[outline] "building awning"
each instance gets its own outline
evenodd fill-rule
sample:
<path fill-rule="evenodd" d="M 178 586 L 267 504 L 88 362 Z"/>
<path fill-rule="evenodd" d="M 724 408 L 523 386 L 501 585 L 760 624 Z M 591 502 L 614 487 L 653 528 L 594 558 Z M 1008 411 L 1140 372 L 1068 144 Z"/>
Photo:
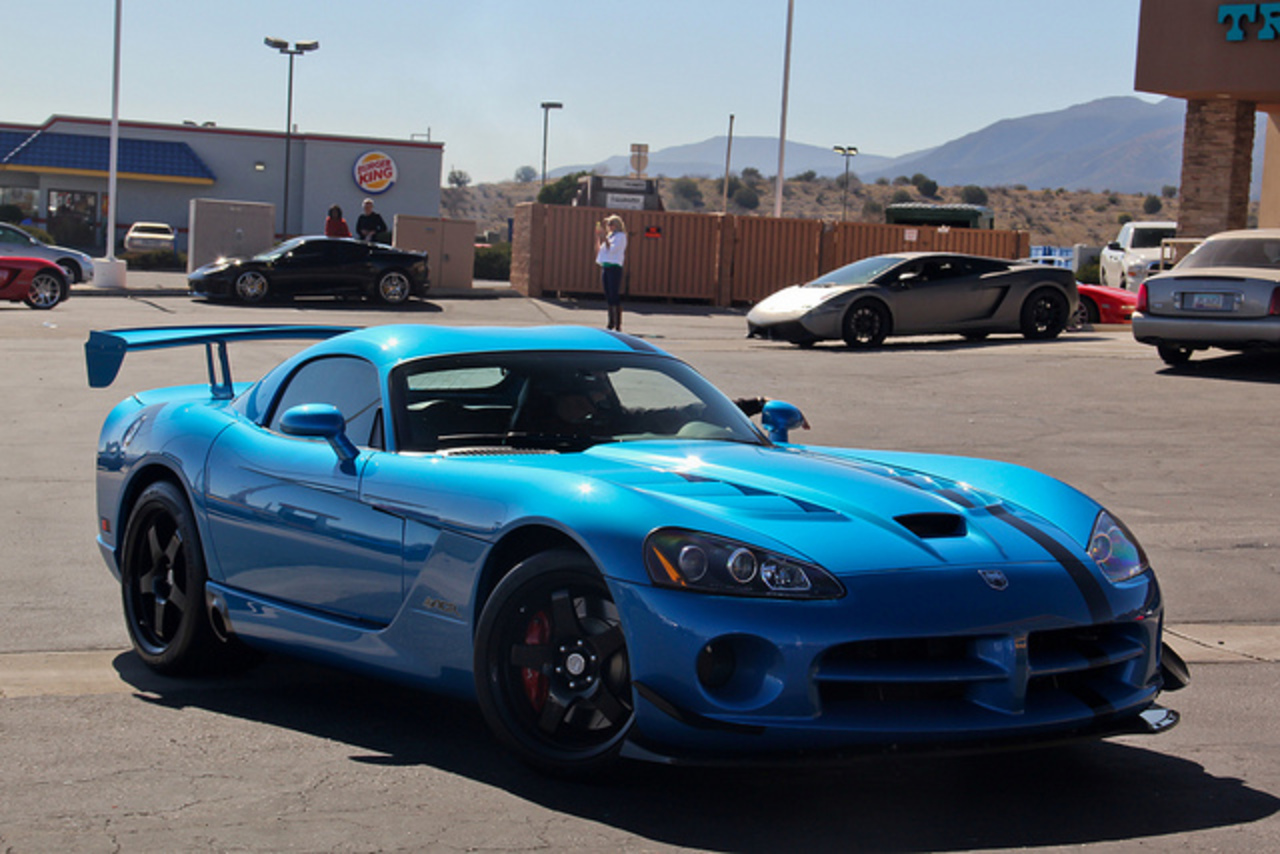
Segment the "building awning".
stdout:
<path fill-rule="evenodd" d="M 0 131 L 0 171 L 12 171 L 106 177 L 109 170 L 109 137 L 37 131 L 30 134 Z M 216 177 L 187 143 L 120 138 L 116 172 L 120 178 L 144 181 L 205 185 L 215 184 Z"/>

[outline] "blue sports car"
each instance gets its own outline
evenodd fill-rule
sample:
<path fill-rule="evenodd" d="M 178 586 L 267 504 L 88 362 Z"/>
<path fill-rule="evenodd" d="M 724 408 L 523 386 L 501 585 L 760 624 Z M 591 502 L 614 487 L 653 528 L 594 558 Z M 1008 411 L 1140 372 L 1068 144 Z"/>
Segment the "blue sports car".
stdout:
<path fill-rule="evenodd" d="M 110 385 L 128 351 L 199 345 L 206 347 L 210 383 L 138 392 L 119 403 L 105 420 L 97 453 L 98 542 L 121 587 L 125 620 L 138 656 L 160 673 L 196 675 L 275 650 L 476 699 L 496 737 L 537 768 L 562 773 L 597 772 L 621 756 L 680 762 L 769 761 L 890 749 L 1002 746 L 1168 729 L 1178 715 L 1154 704 L 1160 692 L 1186 684 L 1185 666 L 1161 642 L 1163 600 L 1143 550 L 1121 522 L 1091 498 L 1038 472 L 985 459 L 791 445 L 786 432 L 804 421 L 796 407 L 772 400 L 761 413 L 765 431 L 689 366 L 638 338 L 587 328 L 456 328 L 399 324 L 365 329 L 274 326 L 183 327 L 92 332 L 85 349 L 91 386 Z M 239 340 L 321 338 L 250 385 L 232 382 L 227 346 Z"/>

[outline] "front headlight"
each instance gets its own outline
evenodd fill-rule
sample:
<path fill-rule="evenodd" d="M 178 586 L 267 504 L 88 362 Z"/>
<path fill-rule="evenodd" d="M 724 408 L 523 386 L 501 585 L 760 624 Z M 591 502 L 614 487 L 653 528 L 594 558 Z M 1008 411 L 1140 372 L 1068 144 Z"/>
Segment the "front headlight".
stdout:
<path fill-rule="evenodd" d="M 661 529 L 649 535 L 644 546 L 645 565 L 653 583 L 664 587 L 719 594 L 796 599 L 828 599 L 841 597 L 845 590 L 832 575 L 817 565 L 780 555 L 767 550 L 719 537 L 681 529 Z"/>
<path fill-rule="evenodd" d="M 1115 584 L 1137 576 L 1150 569 L 1146 554 L 1136 539 L 1122 523 L 1104 510 L 1099 513 L 1094 525 L 1089 544 L 1089 554 L 1108 579 Z"/>

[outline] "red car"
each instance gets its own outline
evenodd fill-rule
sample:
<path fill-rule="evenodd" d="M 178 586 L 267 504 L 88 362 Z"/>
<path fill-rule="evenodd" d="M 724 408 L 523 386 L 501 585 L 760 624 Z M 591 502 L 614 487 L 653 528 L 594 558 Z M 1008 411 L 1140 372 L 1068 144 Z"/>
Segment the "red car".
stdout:
<path fill-rule="evenodd" d="M 0 300 L 25 302 L 29 307 L 36 309 L 50 309 L 67 298 L 69 291 L 67 276 L 60 267 L 46 260 L 32 257 L 0 257 Z"/>
<path fill-rule="evenodd" d="M 1137 302 L 1137 292 L 1108 286 L 1077 283 L 1079 299 L 1076 321 L 1077 326 L 1088 324 L 1110 324 L 1131 323 Z"/>

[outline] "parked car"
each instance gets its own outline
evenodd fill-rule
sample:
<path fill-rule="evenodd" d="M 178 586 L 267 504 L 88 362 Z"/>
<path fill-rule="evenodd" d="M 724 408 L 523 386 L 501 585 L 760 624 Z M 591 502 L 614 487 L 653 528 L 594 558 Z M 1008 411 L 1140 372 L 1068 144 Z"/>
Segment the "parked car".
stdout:
<path fill-rule="evenodd" d="M 1113 324 L 1130 323 L 1137 304 L 1138 297 L 1135 292 L 1118 288 L 1076 282 L 1079 295 L 1079 306 L 1076 317 L 1077 325 L 1090 324 Z"/>
<path fill-rule="evenodd" d="M 251 258 L 220 259 L 197 269 L 188 276 L 189 291 L 194 295 L 216 299 L 233 298 L 245 303 L 259 303 L 270 298 L 309 295 L 346 295 L 363 296 L 388 305 L 404 304 L 412 296 L 424 296 L 428 286 L 428 254 L 395 249 L 389 246 L 350 239 L 308 236 L 291 239 Z"/>
<path fill-rule="evenodd" d="M 126 251 L 136 252 L 162 250 L 170 250 L 174 249 L 175 235 L 174 229 L 169 224 L 149 222 L 136 222 L 131 225 L 124 238 L 123 244 Z"/>
<path fill-rule="evenodd" d="M 97 453 L 98 543 L 121 588 L 125 622 L 136 653 L 150 668 L 169 675 L 216 671 L 249 650 L 285 652 L 474 699 L 497 737 L 525 761 L 558 772 L 599 771 L 620 757 L 692 761 L 921 747 L 1000 746 L 1166 729 L 1178 715 L 1154 704 L 1159 694 L 1185 683 L 1185 668 L 1161 643 L 1163 599 L 1146 555 L 1128 528 L 1100 504 L 1042 473 L 991 460 L 789 444 L 788 430 L 803 425 L 799 409 L 777 400 L 763 405 L 764 435 L 740 409 L 689 366 L 643 340 L 586 327 L 454 328 L 422 324 L 365 328 L 232 326 L 94 331 L 85 347 L 91 386 L 109 385 L 129 351 L 199 344 L 224 355 L 209 359 L 209 388 L 190 385 L 131 394 L 106 416 Z M 248 384 L 232 383 L 227 347 L 242 340 L 324 338 Z"/>
<path fill-rule="evenodd" d="M 74 283 L 86 283 L 92 281 L 94 274 L 93 260 L 89 255 L 74 249 L 46 244 L 31 235 L 19 227 L 10 223 L 0 222 L 0 256 L 16 256 L 41 258 L 55 263 L 64 271 L 69 282 Z"/>
<path fill-rule="evenodd" d="M 1137 341 L 1156 346 L 1160 357 L 1171 366 L 1186 364 L 1194 351 L 1212 347 L 1234 351 L 1280 349 L 1280 228 L 1222 232 L 1206 239 L 1172 269 L 1148 279 L 1139 289 L 1137 310 L 1133 319 L 1133 333 Z"/>
<path fill-rule="evenodd" d="M 945 253 L 903 253 L 868 257 L 832 271 L 805 284 L 788 287 L 764 299 L 747 313 L 748 336 L 788 341 L 805 347 L 819 340 L 842 339 L 850 347 L 877 347 L 889 336 L 954 333 L 977 339 L 992 333 L 1019 332 L 1031 339 L 1051 339 L 1063 331 L 1078 309 L 1077 289 L 1073 274 L 1067 270 L 1000 259 Z"/>
<path fill-rule="evenodd" d="M 69 293 L 67 278 L 63 270 L 55 264 L 42 258 L 28 258 L 12 256 L 0 256 L 0 300 L 15 302 L 20 301 L 34 309 L 49 309 L 66 299 Z"/>
<path fill-rule="evenodd" d="M 1115 240 L 1102 249 L 1099 262 L 1101 284 L 1133 290 L 1154 270 L 1162 268 L 1162 240 L 1176 237 L 1177 223 L 1168 221 L 1156 221 L 1146 222 L 1132 221 L 1123 224 Z"/>

